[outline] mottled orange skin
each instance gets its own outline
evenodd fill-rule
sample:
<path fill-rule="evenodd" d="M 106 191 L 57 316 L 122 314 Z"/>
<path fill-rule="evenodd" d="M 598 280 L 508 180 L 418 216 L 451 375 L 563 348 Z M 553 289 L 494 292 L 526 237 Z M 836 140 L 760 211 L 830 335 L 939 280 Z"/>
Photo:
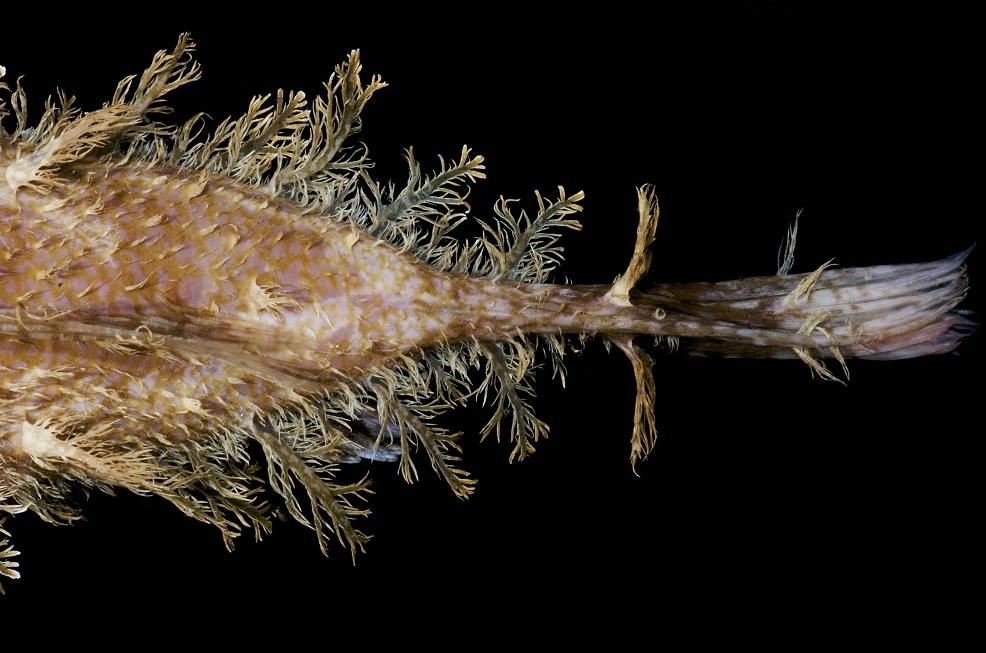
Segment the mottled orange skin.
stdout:
<path fill-rule="evenodd" d="M 378 364 L 380 358 L 438 339 L 451 319 L 446 308 L 455 292 L 451 275 L 435 273 L 410 257 L 397 255 L 393 247 L 367 238 L 346 225 L 313 215 L 300 215 L 297 208 L 237 182 L 176 168 L 165 169 L 144 164 L 125 166 L 81 166 L 62 175 L 78 183 L 43 194 L 24 188 L 16 193 L 17 212 L 0 214 L 0 269 L 5 283 L 0 308 L 7 315 L 45 315 L 68 312 L 60 321 L 130 330 L 149 323 L 153 332 L 180 337 L 202 337 L 239 342 L 246 351 L 312 369 L 341 371 Z"/>

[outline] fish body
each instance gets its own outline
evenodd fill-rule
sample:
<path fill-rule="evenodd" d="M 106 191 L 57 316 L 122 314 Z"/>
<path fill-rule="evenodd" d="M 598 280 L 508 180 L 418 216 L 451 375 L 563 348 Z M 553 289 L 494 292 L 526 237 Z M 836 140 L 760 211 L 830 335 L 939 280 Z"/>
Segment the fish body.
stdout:
<path fill-rule="evenodd" d="M 197 122 L 166 129 L 151 120 L 163 94 L 198 77 L 190 40 L 183 36 L 173 53 L 161 52 L 138 82 L 124 80 L 110 104 L 85 115 L 64 102 L 31 127 L 0 135 L 0 508 L 7 513 L 31 511 L 54 523 L 72 522 L 81 515 L 68 496 L 74 486 L 157 494 L 221 530 L 229 546 L 245 524 L 259 535 L 270 528 L 270 508 L 256 497 L 260 480 L 248 448 L 259 445 L 267 462 L 268 484 L 295 518 L 316 530 L 323 552 L 332 534 L 356 551 L 367 539 L 354 525 L 366 484 L 337 482 L 338 464 L 358 459 L 397 460 L 408 480 L 417 475 L 410 457 L 419 448 L 458 496 L 469 496 L 474 481 L 459 466 L 457 436 L 442 429 L 436 417 L 471 398 L 491 398 L 495 413 L 483 434 L 509 432 L 515 458 L 524 458 L 547 429 L 526 402 L 535 355 L 545 351 L 559 369 L 566 336 L 604 336 L 630 358 L 637 384 L 631 460 L 647 456 L 655 441 L 653 360 L 634 337 L 650 336 L 666 347 L 703 355 L 802 359 L 823 377 L 836 378 L 823 359 L 904 358 L 952 351 L 976 326 L 958 306 L 966 293 L 965 253 L 932 263 L 777 275 L 712 284 L 670 284 L 641 288 L 660 211 L 652 188 L 638 190 L 638 239 L 625 273 L 612 284 L 574 285 L 547 283 L 558 258 L 555 230 L 575 227 L 581 193 L 538 200 L 537 215 L 515 214 L 507 201 L 497 205 L 498 220 L 479 239 L 460 243 L 448 235 L 464 217 L 461 186 L 482 176 L 483 160 L 467 151 L 429 178 L 409 154 L 410 182 L 396 193 L 369 178 L 366 158 L 340 146 L 357 129 L 363 104 L 383 83 L 361 84 L 358 54 L 337 69 L 328 97 L 310 109 L 303 94 L 279 95 L 273 106 L 256 100 L 241 120 L 223 123 L 206 141 L 193 138 Z M 294 495 L 303 492 L 311 504 L 305 509 Z"/>

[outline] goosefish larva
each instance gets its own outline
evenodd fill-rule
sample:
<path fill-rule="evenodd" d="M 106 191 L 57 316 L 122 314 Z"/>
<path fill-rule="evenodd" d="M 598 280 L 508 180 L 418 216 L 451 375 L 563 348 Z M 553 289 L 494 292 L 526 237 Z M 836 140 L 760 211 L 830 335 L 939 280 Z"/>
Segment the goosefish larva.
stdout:
<path fill-rule="evenodd" d="M 637 243 L 625 273 L 613 284 L 571 285 L 547 283 L 560 257 L 557 230 L 575 227 L 581 193 L 538 199 L 538 215 L 517 214 L 503 201 L 481 239 L 456 240 L 453 230 L 466 216 L 464 186 L 483 176 L 483 159 L 463 149 L 459 158 L 427 177 L 409 152 L 410 181 L 398 192 L 370 178 L 365 151 L 343 145 L 360 127 L 360 111 L 383 82 L 361 83 L 358 52 L 337 68 L 326 97 L 309 104 L 303 93 L 279 94 L 273 104 L 256 98 L 241 119 L 222 122 L 211 137 L 199 138 L 200 118 L 169 128 L 155 121 L 164 94 L 199 77 L 189 37 L 182 36 L 173 52 L 159 52 L 144 75 L 122 81 L 109 104 L 84 114 L 62 95 L 31 128 L 26 123 L 23 90 L 0 84 L 11 98 L 0 106 L 0 456 L 0 510 L 10 515 L 30 511 L 53 523 L 70 523 L 81 515 L 68 496 L 74 485 L 163 496 L 188 514 L 220 528 L 228 547 L 245 525 L 259 536 L 270 528 L 270 507 L 256 497 L 261 482 L 247 452 L 257 442 L 266 457 L 269 486 L 283 498 L 288 513 L 316 531 L 323 552 L 333 534 L 354 552 L 367 540 L 353 523 L 366 482 L 339 483 L 338 464 L 366 459 L 396 461 L 409 481 L 414 475 L 412 452 L 420 447 L 458 496 L 468 496 L 474 481 L 460 468 L 456 438 L 438 424 L 441 413 L 476 396 L 493 395 L 494 415 L 482 433 L 509 431 L 515 458 L 524 458 L 547 429 L 526 401 L 532 361 L 540 348 L 559 366 L 567 335 L 608 338 L 630 358 L 638 384 L 630 460 L 645 458 L 655 440 L 653 361 L 634 336 L 655 337 L 668 348 L 701 355 L 802 359 L 824 378 L 836 379 L 823 360 L 908 358 L 952 351 L 976 325 L 958 305 L 966 294 L 965 252 L 931 263 L 841 269 L 827 266 L 796 276 L 784 264 L 776 275 L 719 283 L 667 284 L 641 289 L 660 211 L 652 188 L 640 188 Z M 17 578 L 13 547 L 1 541 L 0 574 Z M 484 368 L 486 380 L 471 385 L 469 372 Z M 303 487 L 311 506 L 304 509 L 293 488 Z"/>

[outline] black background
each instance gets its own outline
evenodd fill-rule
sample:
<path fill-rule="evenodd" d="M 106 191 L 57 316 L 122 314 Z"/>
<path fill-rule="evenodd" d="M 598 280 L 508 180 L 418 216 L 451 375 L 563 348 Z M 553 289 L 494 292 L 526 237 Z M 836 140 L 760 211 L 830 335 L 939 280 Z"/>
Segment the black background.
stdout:
<path fill-rule="evenodd" d="M 534 404 L 552 432 L 529 461 L 507 464 L 509 446 L 473 436 L 490 413 L 479 407 L 459 412 L 451 424 L 464 430 L 465 467 L 480 479 L 473 499 L 457 501 L 420 457 L 421 481 L 407 487 L 388 465 L 373 465 L 372 516 L 360 525 L 375 537 L 354 563 L 341 546 L 323 559 L 312 533 L 290 521 L 257 543 L 248 535 L 228 554 L 217 532 L 154 498 L 91 496 L 86 521 L 67 528 L 49 526 L 28 513 L 6 521 L 20 555 L 22 580 L 4 582 L 3 608 L 67 605 L 73 615 L 106 604 L 133 617 L 172 607 L 199 619 L 231 609 L 288 619 L 308 614 L 370 626 L 418 619 L 454 620 L 473 610 L 506 626 L 564 609 L 563 632 L 663 624 L 671 612 L 751 615 L 744 628 L 767 631 L 776 619 L 819 637 L 849 623 L 906 632 L 930 614 L 960 624 L 971 611 L 955 594 L 982 576 L 972 553 L 979 551 L 981 392 L 973 385 L 982 347 L 973 337 L 958 355 L 891 363 L 853 362 L 847 387 L 815 378 L 798 362 L 715 361 L 665 355 L 658 360 L 660 442 L 635 475 L 628 464 L 634 381 L 626 358 L 592 340 L 583 355 L 569 358 L 567 388 L 544 374 Z M 368 144 L 379 178 L 405 179 L 402 151 L 411 145 L 427 169 L 467 144 L 486 158 L 488 178 L 472 192 L 473 213 L 486 218 L 500 194 L 535 208 L 533 192 L 586 191 L 583 231 L 566 235 L 565 276 L 577 282 L 607 282 L 623 271 L 634 242 L 636 186 L 655 183 L 662 210 L 651 275 L 653 281 L 713 280 L 774 273 L 777 249 L 797 210 L 803 209 L 795 272 L 809 271 L 830 258 L 844 266 L 932 260 L 967 248 L 979 238 L 981 174 L 980 77 L 966 16 L 930 13 L 865 15 L 739 3 L 727 11 L 707 7 L 685 14 L 596 8 L 591 12 L 424 6 L 403 17 L 378 8 L 267 7 L 267 13 L 221 25 L 192 18 L 60 16 L 47 30 L 7 29 L 0 46 L 8 84 L 23 75 L 35 120 L 44 97 L 61 87 L 92 108 L 109 99 L 120 77 L 142 71 L 156 50 L 171 48 L 182 30 L 192 30 L 203 79 L 172 94 L 177 120 L 205 110 L 214 120 L 242 112 L 251 96 L 286 88 L 318 94 L 333 67 L 358 47 L 366 75 L 378 73 L 391 85 L 371 101 L 359 139 Z M 981 253 L 972 253 L 968 308 L 980 304 Z"/>

